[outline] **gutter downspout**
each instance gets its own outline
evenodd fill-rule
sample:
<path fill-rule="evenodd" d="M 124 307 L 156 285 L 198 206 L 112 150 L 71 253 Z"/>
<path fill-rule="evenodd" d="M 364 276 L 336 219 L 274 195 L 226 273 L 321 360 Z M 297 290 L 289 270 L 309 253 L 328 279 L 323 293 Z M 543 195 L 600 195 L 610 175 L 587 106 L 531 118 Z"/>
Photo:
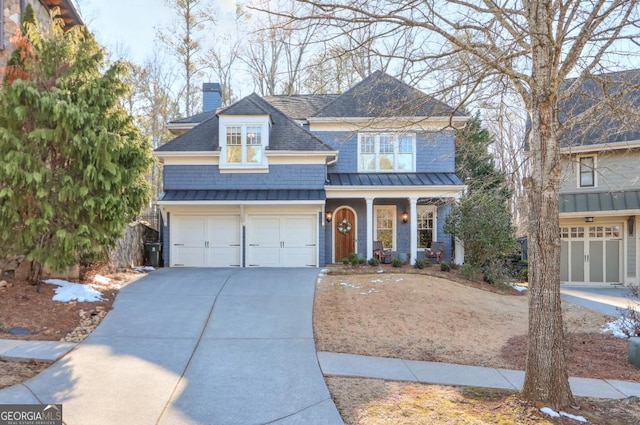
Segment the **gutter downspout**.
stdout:
<path fill-rule="evenodd" d="M 328 161 L 326 164 L 328 166 L 334 165 L 338 160 L 339 154 L 339 152 L 336 152 L 336 154 L 333 160 Z"/>

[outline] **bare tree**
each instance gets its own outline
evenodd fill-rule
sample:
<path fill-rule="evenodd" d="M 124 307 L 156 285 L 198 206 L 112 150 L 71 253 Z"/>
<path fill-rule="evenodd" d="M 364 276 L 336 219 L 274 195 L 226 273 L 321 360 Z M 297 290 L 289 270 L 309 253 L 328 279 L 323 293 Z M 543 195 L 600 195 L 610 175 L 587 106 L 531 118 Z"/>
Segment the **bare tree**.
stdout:
<path fill-rule="evenodd" d="M 168 27 L 156 29 L 156 35 L 159 41 L 167 47 L 168 53 L 178 61 L 181 69 L 181 77 L 185 80 L 179 95 L 184 105 L 184 115 L 191 116 L 199 103 L 199 89 L 195 83 L 195 79 L 202 71 L 202 60 L 204 36 L 203 32 L 207 24 L 215 24 L 215 16 L 212 6 L 206 6 L 206 2 L 202 0 L 165 0 L 165 4 L 176 14 L 177 18 Z"/>
<path fill-rule="evenodd" d="M 530 268 L 529 315 L 529 332 L 525 381 L 522 394 L 525 398 L 543 402 L 556 409 L 573 403 L 566 366 L 560 292 L 560 250 L 558 208 L 561 166 L 559 136 L 568 128 L 602 111 L 603 107 L 591 107 L 563 122 L 559 121 L 558 110 L 563 100 L 575 94 L 582 82 L 605 70 L 626 53 L 638 53 L 638 0 L 566 0 L 562 1 L 534 0 L 447 0 L 422 1 L 354 0 L 340 2 L 329 0 L 299 0 L 313 8 L 314 13 L 302 15 L 283 11 L 277 15 L 296 22 L 313 20 L 340 31 L 349 26 L 373 29 L 371 37 L 379 40 L 399 38 L 409 30 L 417 31 L 418 43 L 423 47 L 410 52 L 412 57 L 402 58 L 413 63 L 441 63 L 461 55 L 473 61 L 473 73 L 466 73 L 463 101 L 469 100 L 488 80 L 507 85 L 521 98 L 530 118 L 528 138 L 530 169 L 524 180 L 529 207 L 528 224 Z M 563 80 L 576 76 L 569 88 L 562 86 Z"/>

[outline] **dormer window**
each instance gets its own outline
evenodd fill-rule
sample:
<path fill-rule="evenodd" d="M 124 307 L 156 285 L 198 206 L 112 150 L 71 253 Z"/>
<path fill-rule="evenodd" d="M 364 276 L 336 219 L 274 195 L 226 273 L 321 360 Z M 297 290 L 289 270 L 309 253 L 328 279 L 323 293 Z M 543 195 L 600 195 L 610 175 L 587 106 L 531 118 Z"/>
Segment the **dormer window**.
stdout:
<path fill-rule="evenodd" d="M 229 164 L 243 165 L 258 164 L 262 163 L 263 152 L 262 139 L 262 127 L 258 126 L 240 126 L 234 125 L 226 127 L 226 163 Z"/>
<path fill-rule="evenodd" d="M 221 154 L 220 169 L 240 169 L 251 170 L 256 169 L 265 170 L 268 166 L 265 152 L 268 141 L 268 124 L 256 122 L 252 123 L 236 122 L 235 116 L 233 119 L 229 119 L 221 118 L 220 126 Z"/>

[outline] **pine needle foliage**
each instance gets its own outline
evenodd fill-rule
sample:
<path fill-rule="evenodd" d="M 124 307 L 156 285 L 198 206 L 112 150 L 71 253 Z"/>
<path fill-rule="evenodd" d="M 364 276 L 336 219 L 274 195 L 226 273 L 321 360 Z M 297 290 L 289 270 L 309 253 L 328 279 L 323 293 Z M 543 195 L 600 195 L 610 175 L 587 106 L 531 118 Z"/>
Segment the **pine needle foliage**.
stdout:
<path fill-rule="evenodd" d="M 112 246 L 123 231 L 124 227 L 149 200 L 149 189 L 144 177 L 152 161 L 150 145 L 141 135 L 122 105 L 122 99 L 130 89 L 123 81 L 128 68 L 121 62 L 106 64 L 104 51 L 85 27 L 78 26 L 64 32 L 60 21 L 54 21 L 50 31 L 41 32 L 34 22 L 22 21 L 22 32 L 13 37 L 20 53 L 13 56 L 4 72 L 0 98 L 0 194 L 0 243 L 15 254 L 25 254 L 33 263 L 29 280 L 38 281 L 44 264 L 55 270 L 63 270 L 77 262 L 80 256 Z"/>

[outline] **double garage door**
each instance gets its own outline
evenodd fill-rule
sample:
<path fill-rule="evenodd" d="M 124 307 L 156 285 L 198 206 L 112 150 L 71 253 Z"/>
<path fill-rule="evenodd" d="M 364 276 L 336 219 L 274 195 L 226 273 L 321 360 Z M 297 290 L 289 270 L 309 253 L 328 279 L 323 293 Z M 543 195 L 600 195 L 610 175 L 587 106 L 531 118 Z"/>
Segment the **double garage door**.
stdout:
<path fill-rule="evenodd" d="M 244 235 L 240 215 L 174 215 L 171 220 L 170 251 L 170 263 L 172 267 L 296 267 L 317 266 L 317 227 L 315 214 L 285 216 L 258 214 L 246 216 Z"/>
<path fill-rule="evenodd" d="M 567 283 L 575 283 L 612 284 L 622 282 L 622 225 L 597 225 L 583 226 L 577 225 L 561 227 L 561 281 Z"/>

